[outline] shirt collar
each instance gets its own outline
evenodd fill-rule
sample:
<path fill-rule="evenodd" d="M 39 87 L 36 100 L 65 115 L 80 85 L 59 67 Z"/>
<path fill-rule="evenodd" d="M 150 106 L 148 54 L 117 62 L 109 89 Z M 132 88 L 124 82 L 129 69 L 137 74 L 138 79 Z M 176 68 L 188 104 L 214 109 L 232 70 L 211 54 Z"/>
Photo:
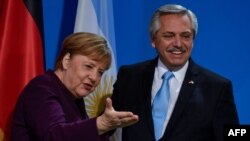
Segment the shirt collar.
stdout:
<path fill-rule="evenodd" d="M 174 76 L 178 82 L 182 82 L 184 79 L 184 77 L 186 73 L 188 67 L 189 61 L 187 61 L 183 67 L 176 71 L 173 71 Z M 164 65 L 162 61 L 158 58 L 157 68 L 156 69 L 158 72 L 158 79 L 161 79 L 162 75 L 166 72 L 170 70 Z"/>

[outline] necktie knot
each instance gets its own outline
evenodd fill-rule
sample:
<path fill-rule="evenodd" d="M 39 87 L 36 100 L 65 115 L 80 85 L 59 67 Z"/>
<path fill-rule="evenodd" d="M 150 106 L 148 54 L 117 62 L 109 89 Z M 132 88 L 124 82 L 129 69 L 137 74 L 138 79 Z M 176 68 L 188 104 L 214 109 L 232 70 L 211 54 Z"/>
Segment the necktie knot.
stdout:
<path fill-rule="evenodd" d="M 167 80 L 168 81 L 172 76 L 173 78 L 173 73 L 170 71 L 168 71 L 164 73 L 162 77 L 162 79 Z"/>

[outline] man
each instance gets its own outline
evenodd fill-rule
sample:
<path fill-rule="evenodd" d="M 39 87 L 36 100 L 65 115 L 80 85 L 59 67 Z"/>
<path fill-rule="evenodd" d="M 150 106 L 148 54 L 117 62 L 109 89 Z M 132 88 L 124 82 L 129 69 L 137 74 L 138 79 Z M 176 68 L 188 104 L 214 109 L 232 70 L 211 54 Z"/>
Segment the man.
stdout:
<path fill-rule="evenodd" d="M 231 81 L 196 64 L 191 58 L 191 54 L 193 46 L 193 41 L 197 33 L 198 25 L 197 18 L 193 12 L 180 5 L 164 5 L 155 12 L 152 18 L 150 27 L 151 43 L 156 50 L 158 55 L 155 59 L 131 65 L 123 66 L 119 69 L 117 80 L 114 86 L 114 91 L 112 97 L 113 105 L 116 110 L 130 111 L 139 116 L 139 122 L 131 126 L 122 129 L 122 137 L 123 141 L 153 141 L 157 140 L 164 141 L 223 141 L 223 127 L 227 124 L 238 124 L 239 122 L 232 91 L 232 85 Z M 171 72 L 172 76 L 168 81 L 170 95 L 167 99 L 168 105 L 155 108 L 157 104 L 156 99 L 158 92 L 163 82 L 162 77 L 165 72 Z M 163 121 L 157 121 L 155 114 L 160 114 L 165 112 Z M 158 130 L 162 124 L 161 131 Z"/>

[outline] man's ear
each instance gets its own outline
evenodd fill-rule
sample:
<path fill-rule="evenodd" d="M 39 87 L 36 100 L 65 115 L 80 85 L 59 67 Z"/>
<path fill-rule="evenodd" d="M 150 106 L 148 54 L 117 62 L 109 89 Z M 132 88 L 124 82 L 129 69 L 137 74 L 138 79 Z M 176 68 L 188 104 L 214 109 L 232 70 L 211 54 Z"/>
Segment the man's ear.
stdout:
<path fill-rule="evenodd" d="M 151 41 L 151 45 L 154 49 L 156 47 L 155 44 L 155 40 L 152 39 Z"/>
<path fill-rule="evenodd" d="M 155 43 L 156 41 L 155 37 L 152 37 L 151 40 L 151 45 L 154 49 L 156 47 Z"/>
<path fill-rule="evenodd" d="M 70 53 L 69 53 L 65 54 L 65 55 L 62 60 L 62 65 L 63 69 L 67 69 L 69 67 L 70 59 Z"/>
<path fill-rule="evenodd" d="M 153 42 L 151 42 L 151 45 L 154 49 L 155 47 L 155 43 Z"/>

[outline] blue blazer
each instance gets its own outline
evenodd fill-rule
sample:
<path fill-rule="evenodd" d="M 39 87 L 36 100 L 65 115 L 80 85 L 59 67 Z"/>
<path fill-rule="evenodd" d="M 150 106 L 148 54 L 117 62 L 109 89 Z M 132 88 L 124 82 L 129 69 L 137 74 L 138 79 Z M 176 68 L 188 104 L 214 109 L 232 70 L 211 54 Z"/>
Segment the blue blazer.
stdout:
<path fill-rule="evenodd" d="M 232 85 L 231 81 L 196 64 L 190 58 L 188 68 L 174 109 L 161 141 L 223 141 L 223 126 L 226 124 L 239 124 L 237 112 L 232 91 Z M 119 70 L 116 83 L 114 85 L 114 89 L 112 97 L 114 109 L 121 111 L 130 111 L 139 116 L 139 122 L 129 127 L 123 128 L 122 137 L 123 141 L 155 141 L 153 124 L 151 112 L 151 92 L 155 67 L 157 63 L 158 58 L 155 59 L 132 65 L 122 66 Z M 192 81 L 195 83 L 188 83 Z"/>

